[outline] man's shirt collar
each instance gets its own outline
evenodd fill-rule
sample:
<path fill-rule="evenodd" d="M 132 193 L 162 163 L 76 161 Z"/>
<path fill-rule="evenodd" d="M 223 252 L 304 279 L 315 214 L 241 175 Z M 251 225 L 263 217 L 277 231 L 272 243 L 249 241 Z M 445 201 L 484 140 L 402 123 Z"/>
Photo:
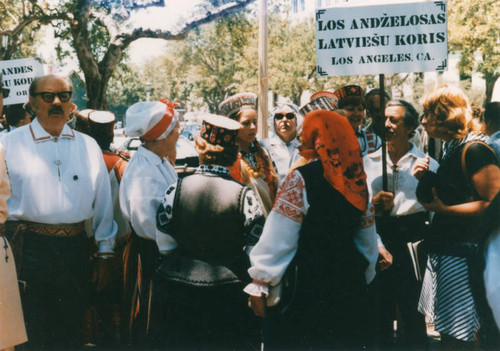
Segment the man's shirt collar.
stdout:
<path fill-rule="evenodd" d="M 55 137 L 51 135 L 42 127 L 37 118 L 35 118 L 29 126 L 30 132 L 35 143 L 36 142 L 40 142 L 47 141 L 58 138 L 67 138 L 73 140 L 75 139 L 75 135 L 74 131 L 65 124 L 59 136 Z"/>
<path fill-rule="evenodd" d="M 401 160 L 407 157 L 420 158 L 422 158 L 426 156 L 423 152 L 416 147 L 411 141 L 410 144 L 410 149 L 406 154 L 402 156 L 400 160 Z M 382 157 L 382 148 L 379 148 L 379 149 L 372 153 L 366 155 L 365 157 L 370 158 L 374 160 L 383 158 Z M 387 161 L 389 162 L 389 156 Z M 388 155 L 388 153 L 387 151 L 387 157 Z"/>

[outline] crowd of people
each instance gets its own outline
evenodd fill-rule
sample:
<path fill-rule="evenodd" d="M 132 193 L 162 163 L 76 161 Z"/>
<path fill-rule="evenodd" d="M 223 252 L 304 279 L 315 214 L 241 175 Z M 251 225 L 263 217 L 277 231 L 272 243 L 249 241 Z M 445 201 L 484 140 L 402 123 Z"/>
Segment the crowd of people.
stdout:
<path fill-rule="evenodd" d="M 28 104 L 6 106 L 7 128 L 0 135 L 0 216 L 2 243 L 0 298 L 0 349 L 67 350 L 93 346 L 102 349 L 199 350 L 356 350 L 429 350 L 426 321 L 434 323 L 443 350 L 499 349 L 500 345 L 500 207 L 500 102 L 491 102 L 475 118 L 465 92 L 452 85 L 441 86 L 423 96 L 421 117 L 411 102 L 392 98 L 387 91 L 350 85 L 313 94 L 305 106 L 279 102 L 268 119 L 271 136 L 258 141 L 257 95 L 253 93 L 239 93 L 220 102 L 218 114 L 207 114 L 194 141 L 200 164 L 193 174 L 179 173 L 175 170 L 176 146 L 181 130 L 177 104 L 166 100 L 137 102 L 126 110 L 125 133 L 143 142 L 133 156 L 112 149 L 115 116 L 110 111 L 78 110 L 71 100 L 73 89 L 70 79 L 52 74 L 35 78 L 30 87 Z"/>

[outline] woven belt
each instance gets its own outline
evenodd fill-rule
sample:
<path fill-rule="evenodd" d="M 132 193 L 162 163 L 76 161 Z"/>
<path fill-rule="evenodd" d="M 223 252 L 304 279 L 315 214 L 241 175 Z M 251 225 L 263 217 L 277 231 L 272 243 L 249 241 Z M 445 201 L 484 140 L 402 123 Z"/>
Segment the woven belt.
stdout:
<path fill-rule="evenodd" d="M 7 221 L 6 223 L 8 232 L 10 228 L 42 235 L 54 236 L 69 237 L 77 236 L 85 231 L 84 222 L 82 222 L 71 224 L 46 224 L 33 222 L 21 221 Z"/>

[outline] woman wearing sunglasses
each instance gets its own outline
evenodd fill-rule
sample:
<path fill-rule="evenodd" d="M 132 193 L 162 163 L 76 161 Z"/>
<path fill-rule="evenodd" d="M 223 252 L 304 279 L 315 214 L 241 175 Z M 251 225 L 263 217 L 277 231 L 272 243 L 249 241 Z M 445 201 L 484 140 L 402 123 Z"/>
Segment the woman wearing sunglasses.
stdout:
<path fill-rule="evenodd" d="M 278 176 L 274 169 L 270 158 L 266 150 L 260 145 L 256 139 L 258 122 L 257 117 L 257 96 L 253 93 L 240 93 L 228 98 L 219 104 L 219 109 L 222 114 L 240 123 L 243 127 L 238 131 L 237 140 L 240 150 L 238 158 L 233 166 L 229 167 L 232 177 L 250 187 L 256 195 L 266 215 L 272 208 L 278 185 Z"/>
<path fill-rule="evenodd" d="M 261 145 L 267 150 L 271 158 L 277 169 L 280 183 L 284 180 L 290 168 L 300 157 L 297 148 L 300 144 L 297 138 L 297 130 L 302 121 L 301 117 L 296 106 L 291 104 L 280 104 L 274 108 L 268 121 L 269 128 L 275 134 L 261 141 Z"/>

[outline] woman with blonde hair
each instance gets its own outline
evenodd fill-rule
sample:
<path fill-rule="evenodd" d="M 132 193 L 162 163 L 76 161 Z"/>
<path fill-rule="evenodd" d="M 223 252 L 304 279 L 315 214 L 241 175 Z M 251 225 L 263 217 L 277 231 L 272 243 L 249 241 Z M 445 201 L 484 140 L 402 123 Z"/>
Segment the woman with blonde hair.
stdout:
<path fill-rule="evenodd" d="M 436 330 L 440 332 L 443 349 L 472 349 L 480 326 L 484 323 L 488 312 L 484 310 L 484 296 L 478 287 L 481 287 L 479 222 L 481 216 L 500 189 L 500 171 L 497 159 L 492 151 L 484 142 L 486 138 L 480 131 L 478 123 L 473 119 L 469 101 L 463 92 L 457 87 L 444 85 L 424 96 L 422 102 L 424 110 L 422 124 L 429 136 L 441 139 L 444 143 L 443 150 L 444 154 L 436 173 L 428 170 L 428 163 L 424 162 L 414 170 L 420 181 L 417 190 L 417 198 L 427 209 L 435 213 L 431 225 L 430 232 L 426 240 L 429 256 L 418 309 L 434 322 Z"/>

